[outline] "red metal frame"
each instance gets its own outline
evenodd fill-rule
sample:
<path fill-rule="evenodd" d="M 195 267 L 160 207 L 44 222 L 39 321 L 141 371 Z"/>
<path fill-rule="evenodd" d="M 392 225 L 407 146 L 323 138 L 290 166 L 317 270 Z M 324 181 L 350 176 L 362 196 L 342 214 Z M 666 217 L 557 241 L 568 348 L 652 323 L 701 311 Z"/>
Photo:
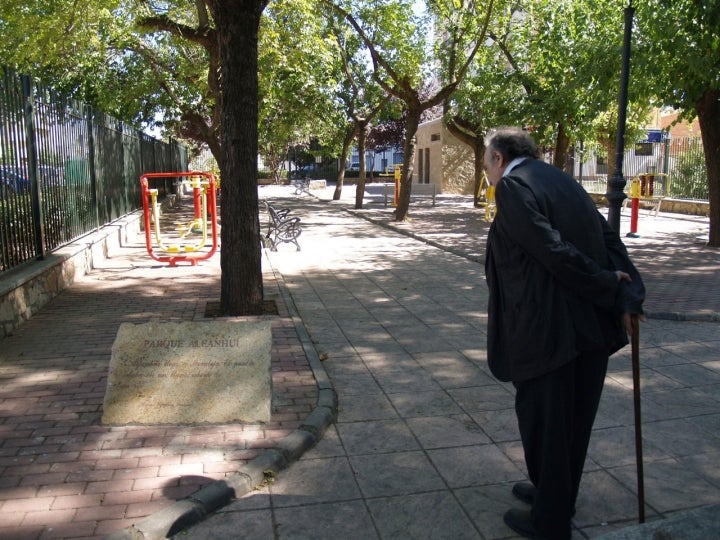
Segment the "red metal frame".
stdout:
<path fill-rule="evenodd" d="M 142 189 L 143 211 L 146 245 L 150 258 L 160 262 L 167 262 L 170 266 L 174 266 L 179 262 L 188 262 L 193 265 L 202 260 L 207 260 L 215 254 L 218 246 L 216 195 L 216 181 L 214 175 L 208 172 L 187 171 L 181 172 L 147 173 L 139 177 Z M 155 178 L 188 177 L 202 176 L 208 179 L 207 205 L 210 214 L 212 245 L 210 251 L 198 254 L 156 255 L 153 250 L 149 199 L 150 195 L 149 180 Z M 194 188 L 194 211 L 196 219 L 200 217 L 199 211 L 200 188 Z"/>

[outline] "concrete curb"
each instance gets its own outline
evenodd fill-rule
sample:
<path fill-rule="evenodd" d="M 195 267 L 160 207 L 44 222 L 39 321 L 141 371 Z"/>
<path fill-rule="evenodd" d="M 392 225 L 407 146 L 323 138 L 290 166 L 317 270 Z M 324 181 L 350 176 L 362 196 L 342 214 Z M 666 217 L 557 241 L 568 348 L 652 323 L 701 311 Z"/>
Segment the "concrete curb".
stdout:
<path fill-rule="evenodd" d="M 667 312 L 657 311 L 659 312 L 648 311 L 645 315 L 649 318 L 654 319 L 689 322 L 720 322 L 720 312 L 700 311 L 678 312 Z"/>
<path fill-rule="evenodd" d="M 690 540 L 704 540 L 717 537 L 717 533 L 720 528 L 720 505 L 711 505 L 674 514 L 666 518 L 657 519 L 646 523 L 628 527 L 600 536 L 595 540 L 671 540 L 675 539 Z"/>
<path fill-rule="evenodd" d="M 316 406 L 299 427 L 280 441 L 276 448 L 267 450 L 241 468 L 238 472 L 223 480 L 212 482 L 191 495 L 139 521 L 130 527 L 106 536 L 105 540 L 159 540 L 168 538 L 202 521 L 217 510 L 252 491 L 299 459 L 307 451 L 318 443 L 326 431 L 337 420 L 338 406 L 338 397 L 305 328 L 282 277 L 271 264 L 282 297 L 294 322 L 295 328 L 318 385 L 318 397 Z"/>

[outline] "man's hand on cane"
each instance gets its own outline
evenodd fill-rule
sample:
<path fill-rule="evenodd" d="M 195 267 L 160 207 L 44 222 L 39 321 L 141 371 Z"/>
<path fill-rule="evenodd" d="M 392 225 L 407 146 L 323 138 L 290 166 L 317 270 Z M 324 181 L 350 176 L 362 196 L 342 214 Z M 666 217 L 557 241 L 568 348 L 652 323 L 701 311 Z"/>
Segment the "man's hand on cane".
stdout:
<path fill-rule="evenodd" d="M 622 316 L 622 323 L 627 333 L 631 336 L 633 335 L 633 325 L 632 318 L 636 317 L 638 321 L 646 322 L 646 318 L 643 314 L 623 313 Z M 631 282 L 632 280 L 629 274 L 618 270 L 615 271 L 618 281 L 624 281 Z M 637 325 L 637 320 L 635 324 Z"/>

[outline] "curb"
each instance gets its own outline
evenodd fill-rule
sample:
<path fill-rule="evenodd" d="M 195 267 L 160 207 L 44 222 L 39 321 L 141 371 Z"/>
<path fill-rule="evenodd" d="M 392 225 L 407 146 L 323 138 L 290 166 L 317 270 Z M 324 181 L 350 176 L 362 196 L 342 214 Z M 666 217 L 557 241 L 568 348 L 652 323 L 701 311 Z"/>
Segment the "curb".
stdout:
<path fill-rule="evenodd" d="M 677 512 L 667 517 L 657 519 L 641 524 L 631 526 L 599 536 L 595 540 L 660 540 L 664 539 L 703 540 L 710 538 L 717 537 L 717 533 L 720 528 L 720 505 L 710 505 L 690 510 Z"/>
<path fill-rule="evenodd" d="M 668 312 L 658 311 L 659 312 L 649 311 L 644 314 L 649 318 L 654 319 L 675 321 L 682 322 L 720 322 L 720 312 L 704 311 L 676 312 Z"/>
<path fill-rule="evenodd" d="M 299 427 L 280 441 L 276 448 L 266 450 L 235 473 L 222 480 L 212 482 L 191 495 L 151 515 L 141 519 L 130 527 L 105 536 L 105 540 L 160 540 L 168 538 L 202 521 L 220 508 L 249 493 L 297 460 L 320 441 L 326 430 L 336 421 L 338 410 L 338 397 L 304 326 L 282 276 L 270 263 L 282 297 L 294 322 L 296 331 L 318 385 L 318 397 L 316 406 Z"/>

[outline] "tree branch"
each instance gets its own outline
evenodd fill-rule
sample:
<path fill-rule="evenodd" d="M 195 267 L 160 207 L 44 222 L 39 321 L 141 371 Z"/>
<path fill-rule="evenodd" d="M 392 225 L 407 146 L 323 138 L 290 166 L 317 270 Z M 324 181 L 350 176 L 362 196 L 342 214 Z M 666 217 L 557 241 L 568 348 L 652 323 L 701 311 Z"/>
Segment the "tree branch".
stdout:
<path fill-rule="evenodd" d="M 214 29 L 208 25 L 204 27 L 194 28 L 177 22 L 164 15 L 155 15 L 153 16 L 141 17 L 136 20 L 136 24 L 141 28 L 146 30 L 167 32 L 187 40 L 201 45 L 209 50 L 217 47 L 217 41 Z"/>

